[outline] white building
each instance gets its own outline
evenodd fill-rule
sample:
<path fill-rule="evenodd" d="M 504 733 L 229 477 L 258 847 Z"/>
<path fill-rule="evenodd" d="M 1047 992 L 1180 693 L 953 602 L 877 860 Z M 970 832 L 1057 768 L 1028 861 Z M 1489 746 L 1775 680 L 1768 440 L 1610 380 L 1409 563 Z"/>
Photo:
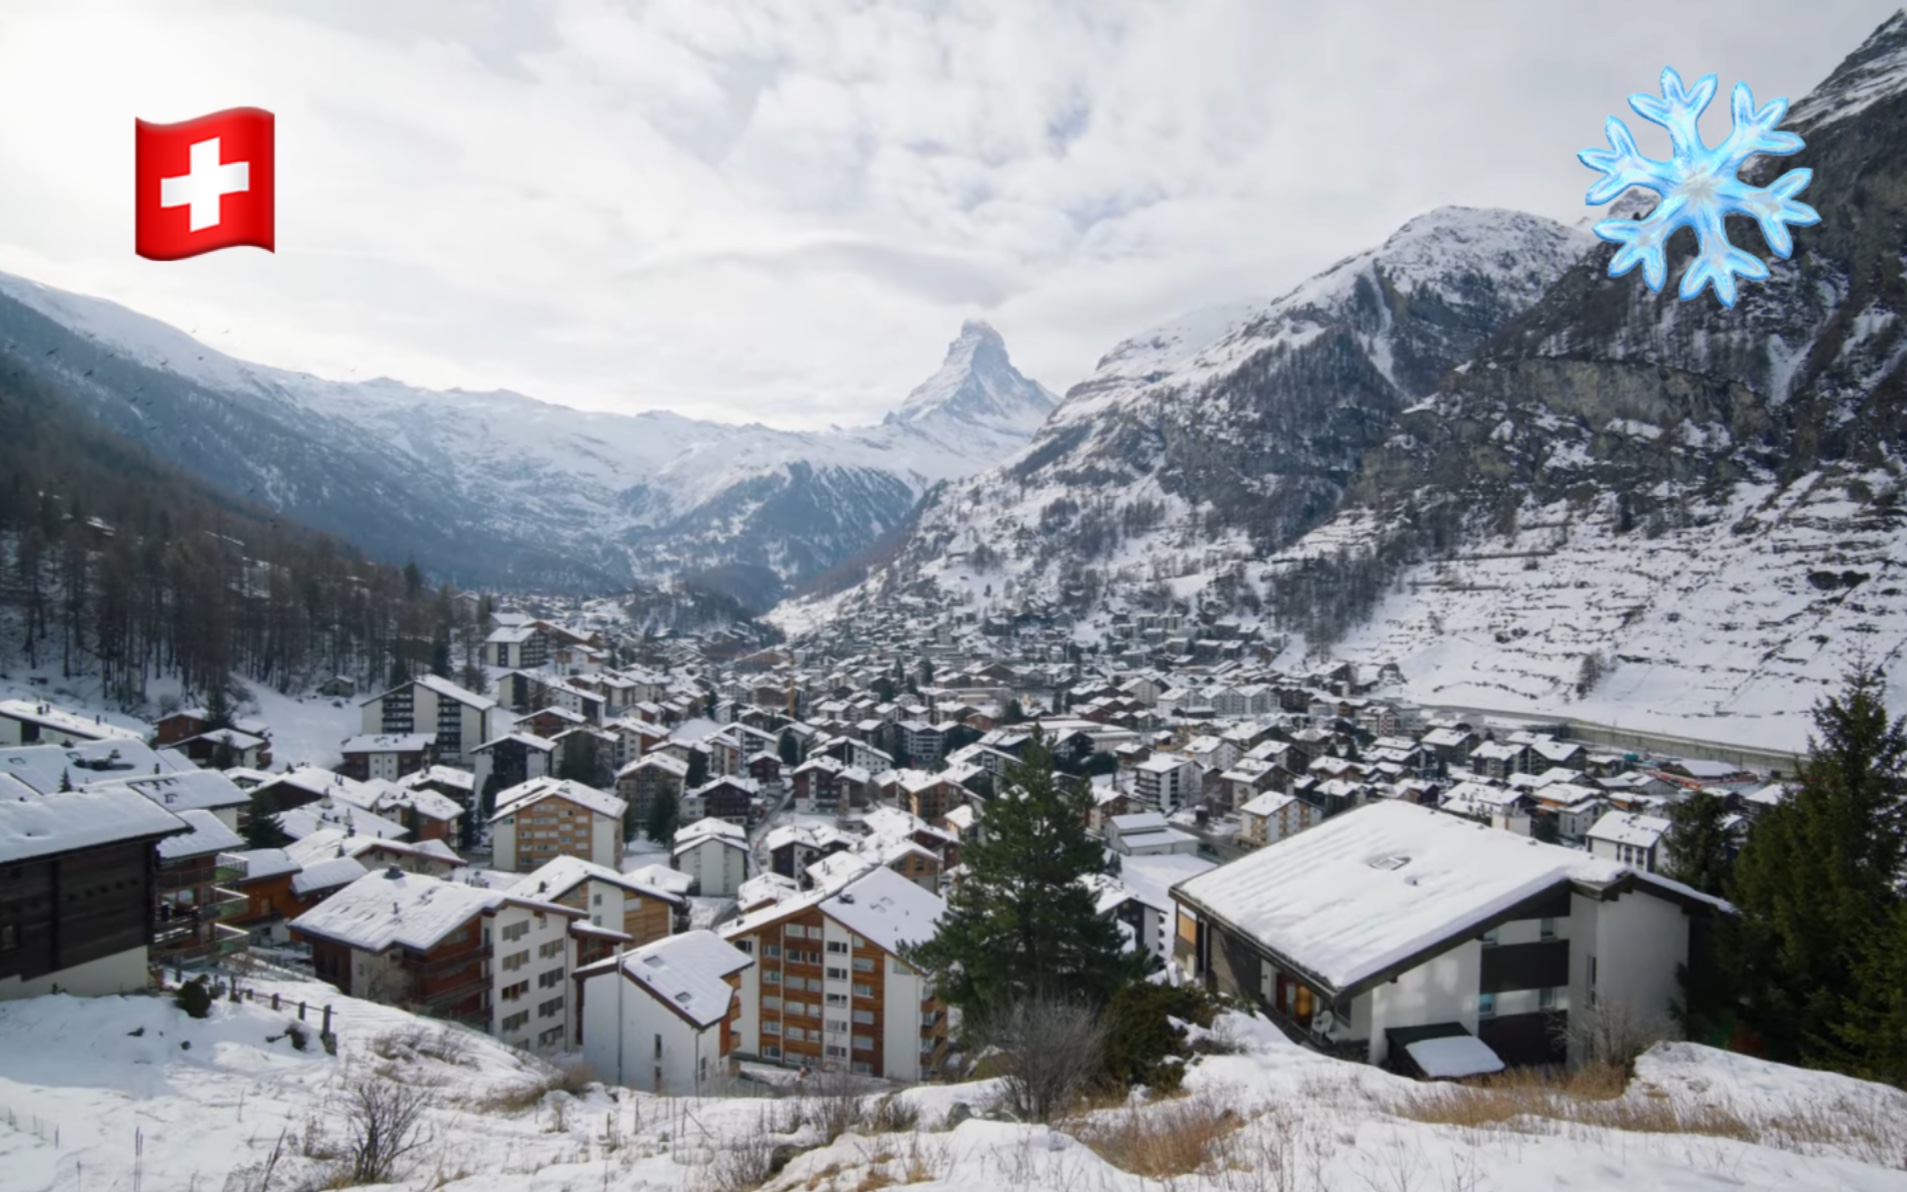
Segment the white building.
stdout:
<path fill-rule="evenodd" d="M 497 702 L 435 675 L 423 675 L 361 703 L 363 734 L 433 734 L 440 760 L 464 764 L 472 751 L 505 729 Z"/>
<path fill-rule="evenodd" d="M 1106 822 L 1106 838 L 1108 847 L 1121 855 L 1196 854 L 1198 841 L 1194 836 L 1171 827 L 1164 816 L 1155 812 L 1137 812 L 1109 817 Z"/>
<path fill-rule="evenodd" d="M 1196 763 L 1187 758 L 1163 754 L 1155 754 L 1134 766 L 1135 794 L 1146 809 L 1165 815 L 1173 814 L 1202 793 L 1202 772 Z"/>
<path fill-rule="evenodd" d="M 582 1028 L 582 1051 L 591 1071 L 603 1080 L 657 1094 L 702 1095 L 720 1086 L 729 1074 L 729 1055 L 737 1037 L 730 1029 L 739 1012 L 741 975 L 755 960 L 710 931 L 700 930 L 669 937 L 576 971 Z"/>
<path fill-rule="evenodd" d="M 752 872 L 751 852 L 745 830 L 725 820 L 708 817 L 677 831 L 671 852 L 671 866 L 694 878 L 699 895 L 713 897 L 734 897 Z"/>
<path fill-rule="evenodd" d="M 1632 866 L 1650 873 L 1667 872 L 1666 859 L 1662 849 L 1662 841 L 1671 828 L 1671 822 L 1665 818 L 1610 810 L 1602 815 L 1585 835 L 1591 853 L 1596 856 Z"/>
<path fill-rule="evenodd" d="M 1268 790 L 1239 807 L 1240 827 L 1239 838 L 1241 842 L 1260 847 L 1276 843 L 1323 821 L 1321 809 L 1297 796 Z"/>
<path fill-rule="evenodd" d="M 497 810 L 491 818 L 494 868 L 526 873 L 559 856 L 575 856 L 618 871 L 623 857 L 625 802 L 619 797 L 580 783 L 546 776 L 520 784 L 497 794 Z"/>
<path fill-rule="evenodd" d="M 1252 1001 L 1319 1046 L 1354 1047 L 1372 1062 L 1401 1065 L 1409 1044 L 1431 1037 L 1473 1035 L 1510 1065 L 1580 1061 L 1581 1050 L 1561 1047 L 1571 1015 L 1613 1011 L 1672 1032 L 1671 1005 L 1680 992 L 1677 967 L 1690 962 L 1691 921 L 1727 911 L 1726 904 L 1633 868 L 1407 803 L 1383 800 L 1349 812 L 1173 888 L 1179 907 L 1177 953 L 1209 984 Z"/>

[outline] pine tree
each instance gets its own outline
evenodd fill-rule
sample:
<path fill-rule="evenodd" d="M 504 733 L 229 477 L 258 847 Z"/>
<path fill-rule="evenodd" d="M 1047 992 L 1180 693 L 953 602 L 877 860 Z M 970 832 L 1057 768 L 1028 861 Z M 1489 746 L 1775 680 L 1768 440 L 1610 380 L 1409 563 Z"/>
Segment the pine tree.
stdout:
<path fill-rule="evenodd" d="M 960 1008 L 973 1028 L 1027 999 L 1081 999 L 1102 1006 L 1122 984 L 1138 975 L 1144 962 L 1125 951 L 1116 923 L 1096 913 L 1094 895 L 1081 879 L 1108 871 L 1103 846 L 1085 831 L 1089 797 L 1084 783 L 1065 788 L 1055 780 L 1053 761 L 1043 734 L 1036 734 L 1007 775 L 1002 794 L 988 803 L 985 835 L 962 852 L 969 873 L 953 891 L 934 939 L 909 953 L 910 961 L 935 973 L 943 998 Z"/>
<path fill-rule="evenodd" d="M 1723 895 L 1735 845 L 1734 832 L 1728 821 L 1730 814 L 1723 799 L 1708 790 L 1699 790 L 1670 807 L 1669 818 L 1671 826 L 1664 840 L 1669 876 L 1704 893 Z"/>
<path fill-rule="evenodd" d="M 800 764 L 800 758 L 799 745 L 793 733 L 783 733 L 779 739 L 778 746 L 778 755 L 783 765 L 793 767 Z"/>
<path fill-rule="evenodd" d="M 684 791 L 693 791 L 705 784 L 708 780 L 708 754 L 705 750 L 690 748 L 688 757 Z"/>
<path fill-rule="evenodd" d="M 1020 702 L 1015 698 L 1009 698 L 1005 706 L 1003 714 L 1003 724 L 1014 725 L 1021 723 L 1025 720 L 1024 710 Z"/>
<path fill-rule="evenodd" d="M 667 844 L 673 841 L 680 818 L 679 801 L 673 792 L 665 788 L 657 793 L 651 801 L 645 829 L 650 840 L 659 844 Z"/>
<path fill-rule="evenodd" d="M 1849 676 L 1844 692 L 1816 706 L 1808 761 L 1802 766 L 1798 791 L 1770 811 L 1750 834 L 1735 865 L 1729 895 L 1741 914 L 1726 927 L 1725 954 L 1743 996 L 1744 1016 L 1761 1037 L 1770 1059 L 1860 1071 L 1878 1066 L 1870 1034 L 1895 992 L 1878 984 L 1879 967 L 1868 959 L 1876 937 L 1887 934 L 1902 906 L 1903 815 L 1907 813 L 1907 717 L 1888 722 L 1880 673 L 1864 664 Z"/>

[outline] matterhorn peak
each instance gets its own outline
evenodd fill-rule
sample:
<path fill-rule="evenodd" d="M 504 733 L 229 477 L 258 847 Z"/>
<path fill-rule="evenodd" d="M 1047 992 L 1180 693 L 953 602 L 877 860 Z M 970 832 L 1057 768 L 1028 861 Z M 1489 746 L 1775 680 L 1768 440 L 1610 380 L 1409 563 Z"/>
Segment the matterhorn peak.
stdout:
<path fill-rule="evenodd" d="M 1020 373 L 1012 364 L 1003 338 L 996 329 L 983 320 L 970 318 L 962 322 L 959 334 L 949 345 L 943 364 L 935 374 L 914 389 L 899 408 L 886 416 L 886 424 L 962 423 L 1026 435 L 1039 426 L 1057 402 L 1054 396 L 1042 386 Z"/>

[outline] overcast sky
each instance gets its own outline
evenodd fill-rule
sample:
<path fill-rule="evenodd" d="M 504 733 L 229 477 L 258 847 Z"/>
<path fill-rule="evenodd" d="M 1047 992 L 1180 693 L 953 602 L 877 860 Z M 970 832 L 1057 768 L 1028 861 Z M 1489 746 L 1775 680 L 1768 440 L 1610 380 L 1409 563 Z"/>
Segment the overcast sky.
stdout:
<path fill-rule="evenodd" d="M 872 422 L 933 369 L 964 317 L 984 317 L 1001 330 L 1019 367 L 1058 391 L 1078 382 L 1112 344 L 1191 307 L 1276 293 L 1437 205 L 1503 206 L 1577 222 L 1592 174 L 1573 155 L 1592 144 L 1631 91 L 1652 90 L 1663 66 L 1722 78 L 1707 127 L 1726 130 L 1726 92 L 1741 79 L 1761 98 L 1800 98 L 1896 7 L 1899 0 L 962 0 L 945 3 L 818 0 L 0 0 L 0 270 L 112 299 L 175 324 L 233 355 L 343 379 L 386 375 L 434 387 L 508 388 L 571 405 L 802 426 Z M 242 248 L 172 264 L 132 254 L 133 118 L 170 122 L 248 104 L 277 113 L 277 254 Z M 1660 156 L 1666 141 L 1644 125 L 1642 147 Z"/>

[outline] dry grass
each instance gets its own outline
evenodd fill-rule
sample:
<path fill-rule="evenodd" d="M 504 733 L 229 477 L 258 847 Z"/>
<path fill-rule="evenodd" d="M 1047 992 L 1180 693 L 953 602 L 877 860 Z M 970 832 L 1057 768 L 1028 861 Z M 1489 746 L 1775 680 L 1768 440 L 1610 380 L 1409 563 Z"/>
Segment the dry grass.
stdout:
<path fill-rule="evenodd" d="M 520 1083 L 493 1090 L 468 1098 L 465 1103 L 476 1112 L 509 1115 L 521 1114 L 540 1106 L 549 1092 L 562 1092 L 577 1096 L 586 1092 L 596 1078 L 584 1064 L 549 1064 L 541 1062 L 534 1077 Z"/>
<path fill-rule="evenodd" d="M 1244 1121 L 1239 1114 L 1208 1094 L 1121 1110 L 1079 1121 L 1071 1130 L 1077 1138 L 1113 1166 L 1142 1177 L 1160 1179 L 1212 1170 L 1219 1165 L 1225 1143 Z"/>
<path fill-rule="evenodd" d="M 1431 1084 L 1396 1101 L 1389 1107 L 1397 1116 L 1415 1121 L 1476 1130 L 1497 1130 L 1531 1134 L 1569 1133 L 1579 1129 L 1714 1137 L 1762 1145 L 1804 1154 L 1837 1153 L 1884 1167 L 1907 1166 L 1907 1099 L 1886 1098 L 1871 1102 L 1804 1103 L 1774 1112 L 1736 1105 L 1724 1098 L 1694 1100 L 1676 1097 L 1643 1081 L 1632 1085 L 1621 1067 L 1594 1065 L 1571 1075 L 1530 1069 L 1459 1084 Z"/>

